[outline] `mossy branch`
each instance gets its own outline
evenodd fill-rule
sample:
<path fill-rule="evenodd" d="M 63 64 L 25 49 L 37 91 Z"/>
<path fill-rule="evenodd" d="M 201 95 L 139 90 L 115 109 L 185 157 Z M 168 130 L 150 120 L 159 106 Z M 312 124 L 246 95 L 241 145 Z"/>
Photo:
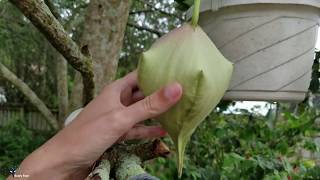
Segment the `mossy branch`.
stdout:
<path fill-rule="evenodd" d="M 137 179 L 137 177 L 139 177 L 143 175 L 147 177 L 148 179 L 153 180 L 158 180 L 158 178 L 153 177 L 145 172 L 145 171 L 141 166 L 142 162 L 140 158 L 134 154 L 122 153 L 119 158 L 118 165 L 115 173 L 116 175 L 115 176 L 117 180 Z"/>
<path fill-rule="evenodd" d="M 96 167 L 94 167 L 95 170 L 92 172 L 99 172 L 95 169 L 104 169 L 110 170 L 110 168 L 103 168 L 101 164 L 102 163 L 107 161 L 111 166 L 111 170 L 110 174 L 118 180 L 126 180 L 128 179 L 133 180 L 144 179 L 155 180 L 159 179 L 150 175 L 141 167 L 143 162 L 149 160 L 159 157 L 166 157 L 170 154 L 170 150 L 163 142 L 158 139 L 154 140 L 154 141 L 141 144 L 135 144 L 130 146 L 121 144 L 116 145 L 106 151 L 101 158 Z M 105 170 L 102 174 L 96 173 L 92 173 L 88 176 L 87 180 L 99 179 L 104 180 L 108 180 L 105 175 Z"/>
<path fill-rule="evenodd" d="M 109 180 L 110 178 L 110 173 L 111 167 L 110 163 L 108 159 L 104 159 L 100 161 L 98 166 L 95 167 L 95 168 L 88 176 L 85 180 Z"/>
<path fill-rule="evenodd" d="M 10 0 L 10 2 L 16 6 L 33 24 L 47 39 L 66 59 L 71 66 L 81 73 L 83 77 L 84 90 L 83 91 L 84 96 L 83 103 L 86 104 L 93 99 L 94 95 L 94 90 L 95 86 L 93 76 L 92 62 L 91 57 L 86 54 L 83 54 L 80 47 L 73 41 L 69 35 L 64 29 L 63 27 L 51 12 L 45 2 L 41 0 Z"/>

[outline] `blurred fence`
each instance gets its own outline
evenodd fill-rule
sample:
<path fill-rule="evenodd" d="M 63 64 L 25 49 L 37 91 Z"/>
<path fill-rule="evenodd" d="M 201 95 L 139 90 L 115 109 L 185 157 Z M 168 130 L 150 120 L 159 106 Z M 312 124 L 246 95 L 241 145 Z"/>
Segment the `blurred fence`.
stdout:
<path fill-rule="evenodd" d="M 0 126 L 6 125 L 10 121 L 19 119 L 25 121 L 27 125 L 27 127 L 31 129 L 44 130 L 48 130 L 51 128 L 50 127 L 41 113 L 33 109 L 27 108 L 23 106 L 15 105 L 9 105 L 11 106 L 5 105 L 7 106 L 0 106 Z M 57 118 L 57 111 L 53 110 L 52 111 Z"/>

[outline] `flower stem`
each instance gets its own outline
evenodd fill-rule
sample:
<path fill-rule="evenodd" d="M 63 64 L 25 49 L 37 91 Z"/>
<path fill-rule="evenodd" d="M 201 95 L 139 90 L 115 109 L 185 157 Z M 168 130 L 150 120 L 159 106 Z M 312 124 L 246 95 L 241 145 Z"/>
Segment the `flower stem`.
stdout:
<path fill-rule="evenodd" d="M 191 23 L 193 27 L 196 27 L 198 24 L 200 9 L 201 0 L 194 0 L 194 6 L 192 18 Z"/>

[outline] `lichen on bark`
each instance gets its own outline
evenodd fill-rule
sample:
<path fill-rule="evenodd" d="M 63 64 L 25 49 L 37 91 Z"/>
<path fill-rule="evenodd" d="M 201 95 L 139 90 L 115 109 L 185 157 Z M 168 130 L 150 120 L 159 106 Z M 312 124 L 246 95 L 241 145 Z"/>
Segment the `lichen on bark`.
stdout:
<path fill-rule="evenodd" d="M 141 166 L 141 162 L 140 158 L 133 154 L 123 153 L 119 159 L 118 161 L 119 165 L 116 172 L 116 176 L 117 180 L 126 180 L 132 177 L 145 173 L 144 169 Z"/>
<path fill-rule="evenodd" d="M 105 159 L 101 161 L 100 164 L 96 167 L 95 168 L 89 175 L 86 179 L 87 180 L 92 179 L 109 180 L 110 178 L 110 174 L 111 166 L 109 160 Z"/>

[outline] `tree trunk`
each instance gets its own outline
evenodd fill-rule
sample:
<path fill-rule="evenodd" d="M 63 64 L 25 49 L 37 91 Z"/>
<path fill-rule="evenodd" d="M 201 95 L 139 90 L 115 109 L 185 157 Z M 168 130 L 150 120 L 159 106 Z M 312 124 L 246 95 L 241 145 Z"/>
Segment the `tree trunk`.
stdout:
<path fill-rule="evenodd" d="M 74 81 L 74 85 L 72 89 L 71 95 L 70 96 L 70 100 L 69 109 L 71 112 L 82 107 L 82 101 L 83 91 L 83 87 L 82 78 L 80 73 L 76 71 L 75 74 Z"/>
<path fill-rule="evenodd" d="M 51 112 L 41 100 L 34 92 L 34 91 L 30 89 L 30 87 L 21 80 L 13 73 L 8 69 L 1 63 L 0 64 L 0 75 L 4 77 L 5 79 L 9 81 L 17 87 L 29 100 L 40 112 L 45 118 L 50 126 L 54 129 L 58 129 L 58 124 L 55 117 L 54 116 Z"/>
<path fill-rule="evenodd" d="M 130 0 L 124 0 L 119 1 L 113 0 L 92 0 L 87 8 L 84 30 L 82 34 L 81 41 L 83 45 L 88 45 L 90 54 L 92 55 L 95 87 L 95 94 L 97 94 L 101 91 L 103 87 L 109 83 L 114 79 L 118 65 L 118 61 L 126 26 L 130 8 Z M 81 78 L 78 71 L 75 76 L 70 102 L 70 110 L 74 110 L 81 107 L 82 91 L 83 87 Z"/>
<path fill-rule="evenodd" d="M 88 6 L 85 21 L 84 31 L 82 37 L 82 41 L 81 41 L 83 45 L 88 45 L 90 54 L 92 55 L 93 62 L 94 76 L 94 80 L 96 88 L 95 94 L 99 93 L 105 85 L 109 83 L 114 79 L 117 69 L 119 56 L 122 45 L 124 35 L 130 8 L 130 0 L 92 0 Z"/>
<path fill-rule="evenodd" d="M 58 120 L 60 128 L 62 128 L 64 124 L 64 121 L 68 113 L 68 108 L 69 104 L 68 99 L 69 101 L 68 90 L 68 79 L 67 72 L 68 74 L 67 67 L 67 62 L 64 58 L 64 57 L 59 54 L 58 54 L 56 67 L 57 73 L 57 90 L 59 105 L 59 115 Z"/>

